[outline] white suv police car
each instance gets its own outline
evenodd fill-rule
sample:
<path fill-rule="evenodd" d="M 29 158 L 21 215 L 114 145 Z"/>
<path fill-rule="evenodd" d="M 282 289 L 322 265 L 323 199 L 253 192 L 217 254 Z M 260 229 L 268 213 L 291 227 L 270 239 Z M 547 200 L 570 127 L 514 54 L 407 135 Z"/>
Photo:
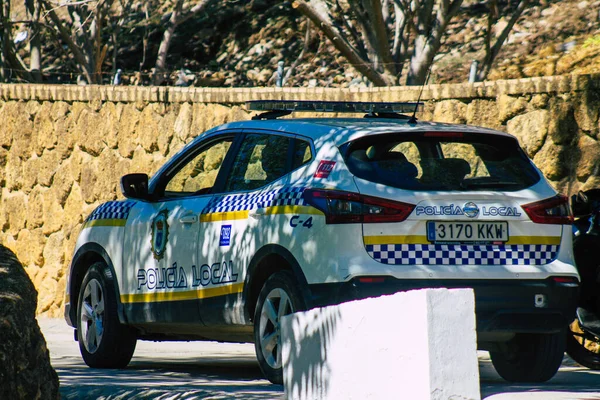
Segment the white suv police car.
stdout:
<path fill-rule="evenodd" d="M 112 201 L 99 206 L 87 219 L 78 240 L 68 276 L 66 321 L 75 328 L 83 358 L 89 366 L 104 368 L 125 367 L 131 359 L 137 340 L 210 340 L 255 343 L 257 358 L 266 378 L 279 384 L 282 380 L 280 317 L 295 311 L 418 288 L 474 288 L 479 348 L 488 349 L 498 374 L 510 381 L 548 381 L 562 363 L 565 327 L 573 318 L 579 282 L 572 255 L 571 216 L 566 198 L 558 195 L 520 148 L 516 139 L 506 133 L 477 127 L 423 122 L 395 113 L 412 111 L 416 105 L 403 103 L 249 102 L 250 109 L 266 111 L 251 120 L 225 124 L 201 134 L 170 160 L 149 180 L 146 174 L 128 174 L 120 181 L 126 201 Z M 363 118 L 276 119 L 293 111 L 323 111 L 367 113 Z"/>

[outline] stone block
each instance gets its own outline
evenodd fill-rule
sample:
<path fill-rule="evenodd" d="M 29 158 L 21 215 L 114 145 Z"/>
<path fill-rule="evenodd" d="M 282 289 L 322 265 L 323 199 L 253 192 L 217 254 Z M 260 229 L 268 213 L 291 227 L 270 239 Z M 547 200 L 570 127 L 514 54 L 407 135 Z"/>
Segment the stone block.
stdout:
<path fill-rule="evenodd" d="M 3 231 L 12 235 L 12 236 L 16 236 L 20 230 L 26 228 L 27 216 L 27 196 L 22 192 L 10 192 L 9 194 L 5 188 L 2 194 L 2 198 L 0 204 L 0 225 Z"/>
<path fill-rule="evenodd" d="M 105 146 L 106 127 L 105 125 L 107 120 L 100 115 L 99 113 L 92 109 L 88 109 L 81 112 L 75 128 L 79 134 L 79 138 L 78 145 L 83 151 L 93 156 L 97 156 L 101 153 Z"/>
<path fill-rule="evenodd" d="M 39 114 L 35 115 L 34 121 L 32 143 L 33 149 L 38 156 L 41 156 L 45 149 L 49 150 L 54 149 L 58 141 L 58 139 L 54 125 L 52 115 L 52 102 L 44 102 L 42 106 Z"/>
<path fill-rule="evenodd" d="M 576 100 L 575 118 L 579 127 L 582 131 L 589 132 L 594 134 L 598 133 L 598 125 L 600 110 L 600 95 L 597 90 L 584 91 Z"/>
<path fill-rule="evenodd" d="M 577 136 L 577 124 L 574 118 L 573 111 L 573 107 L 570 100 L 563 100 L 559 98 L 554 98 L 550 104 L 550 119 L 548 129 L 548 137 L 556 144 L 565 145 L 571 143 Z"/>
<path fill-rule="evenodd" d="M 45 235 L 49 235 L 60 230 L 63 226 L 64 218 L 64 211 L 54 193 L 49 190 L 42 195 L 43 199 L 43 219 L 44 223 L 42 227 L 42 230 Z"/>
<path fill-rule="evenodd" d="M 527 102 L 524 98 L 510 96 L 505 94 L 503 94 L 497 97 L 496 102 L 498 110 L 498 114 L 499 122 L 503 123 L 509 119 L 517 115 L 527 108 Z"/>
<path fill-rule="evenodd" d="M 577 180 L 585 182 L 591 175 L 599 175 L 600 171 L 600 143 L 586 135 L 582 135 L 579 139 L 578 144 L 580 155 L 576 173 L 577 175 Z"/>
<path fill-rule="evenodd" d="M 549 180 L 554 181 L 558 181 L 572 169 L 572 163 L 577 161 L 574 157 L 575 153 L 573 147 L 557 145 L 548 140 L 547 142 L 540 151 L 535 154 L 533 160 L 536 165 Z"/>
<path fill-rule="evenodd" d="M 284 371 L 284 386 L 287 399 L 480 399 L 473 291 L 469 289 L 425 289 L 351 302 L 293 314 L 282 318 L 282 356 Z"/>
<path fill-rule="evenodd" d="M 434 121 L 439 122 L 452 123 L 456 123 L 461 124 L 466 123 L 466 119 L 467 105 L 459 100 L 445 100 L 436 104 L 435 109 L 433 116 Z"/>
<path fill-rule="evenodd" d="M 546 140 L 548 133 L 548 129 L 551 117 L 549 111 L 545 110 L 536 110 L 516 117 L 508 121 L 507 126 L 507 132 L 517 137 L 521 145 L 525 150 L 529 157 L 533 158 L 536 154 L 543 146 Z"/>
<path fill-rule="evenodd" d="M 499 123 L 498 116 L 498 112 L 495 102 L 488 100 L 474 100 L 468 104 L 466 114 L 466 121 L 468 124 L 496 129 L 502 129 Z"/>

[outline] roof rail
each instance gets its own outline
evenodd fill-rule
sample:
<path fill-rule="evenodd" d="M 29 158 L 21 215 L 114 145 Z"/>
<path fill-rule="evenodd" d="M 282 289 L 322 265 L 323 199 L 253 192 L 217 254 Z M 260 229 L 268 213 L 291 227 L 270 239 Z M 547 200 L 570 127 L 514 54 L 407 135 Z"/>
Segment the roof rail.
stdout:
<path fill-rule="evenodd" d="M 400 113 L 411 113 L 423 108 L 423 103 L 419 102 L 356 102 L 334 101 L 297 101 L 275 100 L 260 100 L 258 101 L 248 101 L 246 104 L 248 110 L 264 112 L 252 118 L 253 120 L 262 119 L 274 119 L 284 115 L 288 115 L 292 112 L 322 112 L 345 113 L 366 113 L 365 118 L 411 118 Z"/>

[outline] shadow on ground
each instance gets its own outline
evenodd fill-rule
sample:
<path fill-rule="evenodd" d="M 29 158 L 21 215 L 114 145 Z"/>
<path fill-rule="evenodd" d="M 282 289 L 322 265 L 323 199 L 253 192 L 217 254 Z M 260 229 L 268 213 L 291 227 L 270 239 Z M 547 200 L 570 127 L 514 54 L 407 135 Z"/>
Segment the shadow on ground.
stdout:
<path fill-rule="evenodd" d="M 57 369 L 61 382 L 60 392 L 63 399 L 116 399 L 130 399 L 134 400 L 149 399 L 189 400 L 194 399 L 277 399 L 282 397 L 283 386 L 273 385 L 263 379 L 262 374 L 255 361 L 222 359 L 206 361 L 201 359 L 177 360 L 146 359 L 145 357 L 137 357 L 127 369 L 118 370 L 110 369 L 91 369 L 74 359 L 72 364 L 63 361 Z"/>

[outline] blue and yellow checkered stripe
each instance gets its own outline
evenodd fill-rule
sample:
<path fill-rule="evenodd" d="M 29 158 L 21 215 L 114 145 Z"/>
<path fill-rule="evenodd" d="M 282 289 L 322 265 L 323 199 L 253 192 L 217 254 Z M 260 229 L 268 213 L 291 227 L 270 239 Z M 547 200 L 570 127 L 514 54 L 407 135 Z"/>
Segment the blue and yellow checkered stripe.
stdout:
<path fill-rule="evenodd" d="M 97 226 L 124 226 L 129 215 L 130 209 L 137 203 L 134 201 L 128 200 L 126 201 L 110 201 L 103 204 L 96 208 L 88 217 L 85 222 L 84 227 Z"/>
<path fill-rule="evenodd" d="M 227 213 L 251 210 L 257 208 L 261 208 L 281 206 L 302 206 L 305 204 L 302 196 L 305 187 L 285 187 L 274 190 L 250 193 L 216 196 L 207 206 L 201 214 Z"/>
<path fill-rule="evenodd" d="M 369 255 L 378 262 L 394 265 L 545 265 L 556 259 L 559 249 L 559 245 L 549 244 L 490 245 L 440 244 L 366 244 L 366 249 Z"/>

